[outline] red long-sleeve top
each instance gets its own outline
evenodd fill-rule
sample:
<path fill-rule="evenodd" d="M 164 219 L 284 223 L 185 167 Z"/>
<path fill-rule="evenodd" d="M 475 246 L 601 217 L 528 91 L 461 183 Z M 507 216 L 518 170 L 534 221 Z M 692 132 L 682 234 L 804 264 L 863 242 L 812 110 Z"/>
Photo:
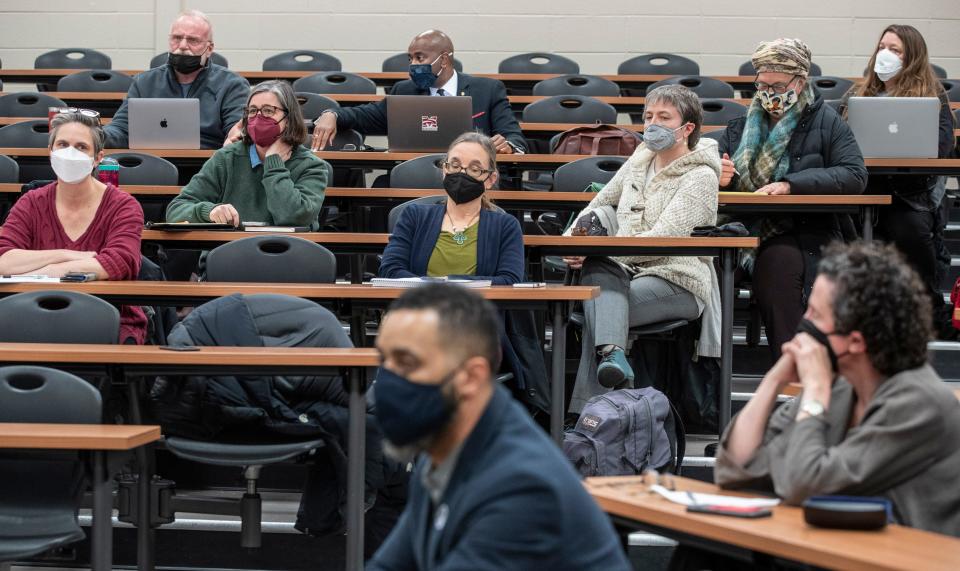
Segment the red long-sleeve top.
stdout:
<path fill-rule="evenodd" d="M 96 251 L 95 258 L 106 271 L 110 280 L 133 280 L 137 278 L 141 264 L 140 244 L 144 220 L 142 209 L 135 198 L 111 185 L 107 187 L 96 213 L 86 231 L 74 242 L 66 234 L 56 212 L 57 182 L 31 191 L 21 197 L 10 211 L 0 234 L 0 256 L 12 249 L 35 250 L 67 249 L 77 251 Z M 130 337 L 140 344 L 145 342 L 147 319 L 140 306 L 120 306 L 120 343 L 126 342 Z"/>

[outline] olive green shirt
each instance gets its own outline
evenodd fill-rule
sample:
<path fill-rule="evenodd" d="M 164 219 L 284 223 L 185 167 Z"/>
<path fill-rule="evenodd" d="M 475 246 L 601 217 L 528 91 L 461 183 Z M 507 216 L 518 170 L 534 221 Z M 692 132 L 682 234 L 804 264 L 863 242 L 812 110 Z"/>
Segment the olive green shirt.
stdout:
<path fill-rule="evenodd" d="M 447 231 L 441 231 L 427 266 L 427 276 L 432 277 L 438 277 L 458 275 L 475 275 L 477 267 L 477 249 L 479 224 L 476 223 L 464 230 L 465 240 L 463 244 L 458 244 L 454 237 L 454 233 Z"/>

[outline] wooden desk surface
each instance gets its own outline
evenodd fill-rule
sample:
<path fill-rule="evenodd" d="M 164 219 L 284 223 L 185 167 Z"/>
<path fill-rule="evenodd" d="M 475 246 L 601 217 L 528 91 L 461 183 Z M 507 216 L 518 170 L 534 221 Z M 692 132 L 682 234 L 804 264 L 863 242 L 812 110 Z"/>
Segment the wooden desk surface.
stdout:
<path fill-rule="evenodd" d="M 379 354 L 375 349 L 363 348 L 262 347 L 204 347 L 197 351 L 172 351 L 153 346 L 86 344 L 6 343 L 0 343 L 0 362 L 7 363 L 91 364 L 150 365 L 259 366 L 265 364 L 292 367 L 300 366 L 317 367 L 375 367 L 380 365 Z"/>
<path fill-rule="evenodd" d="M 773 516 L 754 520 L 690 513 L 683 506 L 647 492 L 636 477 L 588 478 L 585 485 L 604 511 L 624 518 L 666 529 L 830 569 L 876 571 L 956 570 L 960 561 L 960 539 L 890 524 L 882 531 L 827 530 L 809 526 L 803 521 L 802 508 L 781 505 L 773 508 Z M 685 478 L 675 478 L 677 489 L 729 495 L 747 495 L 729 491 L 720 491 L 716 486 Z"/>
<path fill-rule="evenodd" d="M 319 284 L 203 282 L 150 281 L 95 281 L 82 283 L 0 283 L 0 292 L 5 294 L 49 290 L 65 290 L 86 293 L 97 296 L 116 296 L 131 295 L 163 298 L 188 297 L 206 297 L 215 298 L 239 293 L 246 295 L 267 293 L 281 294 L 310 299 L 394 300 L 408 289 L 389 287 L 374 287 L 368 284 Z M 568 286 L 549 284 L 542 288 L 520 288 L 501 286 L 472 289 L 475 293 L 491 301 L 581 301 L 595 298 L 599 293 L 599 286 Z"/>
<path fill-rule="evenodd" d="M 160 439 L 161 435 L 160 426 L 146 425 L 55 424 L 30 423 L 0 423 L 0 448 L 38 449 L 107 450 L 129 450 Z"/>

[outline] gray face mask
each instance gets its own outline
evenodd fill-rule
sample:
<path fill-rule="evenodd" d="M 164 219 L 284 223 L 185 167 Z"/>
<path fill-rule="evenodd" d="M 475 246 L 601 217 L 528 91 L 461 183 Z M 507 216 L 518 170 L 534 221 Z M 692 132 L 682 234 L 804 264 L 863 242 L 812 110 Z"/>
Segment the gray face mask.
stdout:
<path fill-rule="evenodd" d="M 675 136 L 675 132 L 683 128 L 685 124 L 675 129 L 671 129 L 657 124 L 653 124 L 644 128 L 643 140 L 647 148 L 656 153 L 662 152 L 668 150 L 678 142 Z"/>

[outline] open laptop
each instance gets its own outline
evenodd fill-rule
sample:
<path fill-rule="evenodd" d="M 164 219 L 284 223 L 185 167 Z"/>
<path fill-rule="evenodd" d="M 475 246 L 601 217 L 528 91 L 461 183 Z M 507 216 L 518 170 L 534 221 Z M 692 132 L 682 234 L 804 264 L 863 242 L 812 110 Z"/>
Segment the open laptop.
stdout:
<path fill-rule="evenodd" d="M 194 98 L 186 99 L 154 98 L 133 98 L 128 100 L 128 144 L 131 149 L 200 149 L 199 100 Z"/>
<path fill-rule="evenodd" d="M 938 154 L 939 120 L 941 102 L 938 98 L 902 97 L 851 97 L 848 102 L 848 123 L 855 136 L 863 156 L 874 158 L 936 158 Z"/>
<path fill-rule="evenodd" d="M 465 132 L 473 130 L 472 109 L 472 97 L 465 96 L 387 95 L 386 99 L 388 134 L 388 150 L 394 152 L 444 152 L 457 137 Z"/>

